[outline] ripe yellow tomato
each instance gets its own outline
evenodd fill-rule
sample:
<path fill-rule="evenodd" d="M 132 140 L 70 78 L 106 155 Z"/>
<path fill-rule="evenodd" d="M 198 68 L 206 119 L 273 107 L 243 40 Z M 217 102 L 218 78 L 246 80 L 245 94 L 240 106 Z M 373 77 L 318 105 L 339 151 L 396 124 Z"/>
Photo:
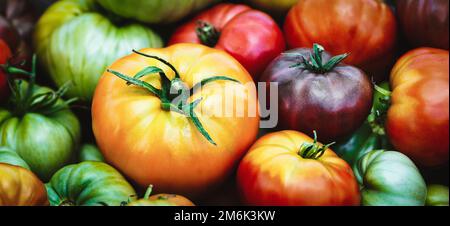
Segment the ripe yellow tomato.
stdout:
<path fill-rule="evenodd" d="M 93 129 L 98 145 L 107 161 L 143 187 L 152 184 L 160 191 L 177 194 L 198 194 L 223 181 L 233 170 L 238 161 L 256 138 L 259 125 L 258 102 L 254 83 L 248 72 L 233 58 L 223 51 L 214 49 L 197 44 L 178 44 L 162 49 L 144 49 L 116 61 L 101 78 L 95 93 L 92 106 Z M 189 92 L 188 98 L 174 104 L 179 96 L 169 94 L 169 90 L 179 91 L 197 87 L 200 81 L 203 85 L 201 90 Z"/>

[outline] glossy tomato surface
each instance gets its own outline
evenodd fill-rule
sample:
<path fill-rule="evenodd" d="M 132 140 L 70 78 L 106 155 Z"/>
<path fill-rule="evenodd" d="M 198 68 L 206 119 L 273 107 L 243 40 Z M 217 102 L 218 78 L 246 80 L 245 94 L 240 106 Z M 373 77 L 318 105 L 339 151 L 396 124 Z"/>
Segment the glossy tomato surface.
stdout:
<path fill-rule="evenodd" d="M 4 70 L 0 68 L 0 102 L 1 102 L 7 99 L 7 96 L 9 92 L 9 89 L 6 75 Z M 1 38 L 0 40 L 0 65 L 7 63 L 8 60 L 11 55 L 11 51 L 6 43 Z"/>
<path fill-rule="evenodd" d="M 339 54 L 348 53 L 352 54 L 344 61 L 352 65 L 356 65 L 361 67 L 372 76 L 377 78 L 385 76 L 379 71 L 383 71 L 390 63 L 396 41 L 396 31 L 397 29 L 395 16 L 389 6 L 378 0 L 299 0 L 297 4 L 292 8 L 287 16 L 284 26 L 286 40 L 290 48 L 309 47 L 316 43 L 323 45 L 328 51 L 335 55 Z"/>
<path fill-rule="evenodd" d="M 256 79 L 269 63 L 285 49 L 285 44 L 282 32 L 274 20 L 268 15 L 260 11 L 252 9 L 246 5 L 226 4 L 220 4 L 209 10 L 202 13 L 189 22 L 178 28 L 170 39 L 169 44 L 182 43 L 199 43 L 208 44 L 203 42 L 199 37 L 196 31 L 199 25 L 198 21 L 206 22 L 213 26 L 219 33 L 212 45 L 209 46 L 224 50 L 237 59 L 249 72 L 252 76 Z"/>
<path fill-rule="evenodd" d="M 142 53 L 156 56 L 170 62 L 179 73 L 181 81 L 190 88 L 196 83 L 214 76 L 227 76 L 240 82 L 218 81 L 204 85 L 200 91 L 194 93 L 187 101 L 201 100 L 193 111 L 216 145 L 206 139 L 188 116 L 176 112 L 163 110 L 161 99 L 145 89 L 134 85 L 128 86 L 125 81 L 107 71 L 101 78 L 94 97 L 92 108 L 93 129 L 97 143 L 106 160 L 144 188 L 152 183 L 158 191 L 184 195 L 193 193 L 198 194 L 225 180 L 244 153 L 254 141 L 258 132 L 259 118 L 257 110 L 258 102 L 256 96 L 254 83 L 250 75 L 234 58 L 222 51 L 195 44 L 178 44 L 162 49 L 142 49 Z M 109 69 L 131 77 L 149 66 L 157 66 L 171 79 L 175 79 L 174 72 L 161 62 L 135 53 L 118 60 Z M 157 88 L 161 88 L 161 79 L 156 74 L 143 77 L 140 79 Z M 236 101 L 240 107 L 235 104 L 227 99 Z"/>
<path fill-rule="evenodd" d="M 22 167 L 3 163 L 0 163 L 0 206 L 44 206 L 49 204 L 47 197 L 47 193 L 44 184 L 30 171 Z"/>
<path fill-rule="evenodd" d="M 397 150 L 402 152 L 413 159 L 418 165 L 435 166 L 448 162 L 449 152 L 449 52 L 444 50 L 429 48 L 419 48 L 411 51 L 407 53 L 398 61 L 391 74 L 390 82 L 393 90 L 392 97 L 392 104 L 389 110 L 386 126 L 387 132 L 392 143 Z"/>
<path fill-rule="evenodd" d="M 323 141 L 334 141 L 349 135 L 358 129 L 363 123 L 371 111 L 373 90 L 372 85 L 367 75 L 362 71 L 355 67 L 343 64 L 339 64 L 327 72 L 316 72 L 300 67 L 293 67 L 307 61 L 311 61 L 310 57 L 313 52 L 313 49 L 301 48 L 287 51 L 278 57 L 267 67 L 260 80 L 266 82 L 268 87 L 270 83 L 278 83 L 278 96 L 279 116 L 280 126 L 285 129 L 297 130 L 310 135 L 316 130 Z M 329 61 L 331 57 L 330 53 L 325 52 L 322 54 L 324 63 Z"/>
<path fill-rule="evenodd" d="M 400 24 L 407 38 L 412 45 L 416 47 L 432 47 L 436 48 L 449 49 L 449 0 L 397 0 L 397 10 Z"/>
<path fill-rule="evenodd" d="M 299 153 L 301 146 L 305 143 L 312 143 L 313 139 L 302 133 L 295 131 L 280 131 L 265 136 L 261 138 L 253 145 L 239 165 L 237 177 L 238 185 L 243 197 L 244 202 L 249 205 L 282 205 L 303 206 L 310 205 L 314 206 L 347 205 L 359 205 L 360 197 L 359 188 L 351 168 L 345 161 L 337 156 L 331 149 L 327 149 L 320 158 L 316 159 L 303 158 Z"/>

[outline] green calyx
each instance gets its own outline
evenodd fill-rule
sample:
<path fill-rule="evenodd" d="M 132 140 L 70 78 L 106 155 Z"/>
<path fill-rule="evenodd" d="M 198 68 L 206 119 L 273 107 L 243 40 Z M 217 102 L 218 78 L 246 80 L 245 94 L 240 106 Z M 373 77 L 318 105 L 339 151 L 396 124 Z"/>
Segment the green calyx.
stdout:
<path fill-rule="evenodd" d="M 391 96 L 392 92 L 382 87 L 375 84 L 374 85 L 375 91 L 376 93 L 374 99 L 375 97 L 375 102 L 371 112 L 369 115 L 367 120 L 372 129 L 373 133 L 383 136 L 386 135 L 385 129 L 384 126 L 386 122 L 388 110 L 391 104 Z"/>
<path fill-rule="evenodd" d="M 314 135 L 314 139 L 313 143 L 310 143 L 306 142 L 302 144 L 298 153 L 302 158 L 309 159 L 318 159 L 323 156 L 323 155 L 328 148 L 334 144 L 335 144 L 335 142 L 329 143 L 331 144 L 323 145 L 319 144 L 317 140 L 317 135 L 316 131 L 313 131 Z"/>
<path fill-rule="evenodd" d="M 175 78 L 171 80 L 167 77 L 163 70 L 154 66 L 150 66 L 145 68 L 132 77 L 127 76 L 119 72 L 107 69 L 108 72 L 126 81 L 128 85 L 134 85 L 146 89 L 161 100 L 161 108 L 165 111 L 171 111 L 176 112 L 185 116 L 192 121 L 201 134 L 213 145 L 217 145 L 206 130 L 204 128 L 194 110 L 202 100 L 201 98 L 188 103 L 188 99 L 198 90 L 203 86 L 214 81 L 230 81 L 240 83 L 239 81 L 225 76 L 216 76 L 205 79 L 190 88 L 182 81 L 178 72 L 175 67 L 168 62 L 158 57 L 149 55 L 134 50 L 132 51 L 142 56 L 158 60 L 169 67 L 175 74 Z M 160 76 L 161 84 L 161 90 L 144 81 L 140 80 L 142 77 L 156 73 Z"/>
<path fill-rule="evenodd" d="M 56 91 L 51 90 L 47 92 L 38 94 L 34 93 L 36 78 L 36 55 L 34 55 L 32 61 L 32 68 L 31 72 L 12 66 L 8 63 L 1 66 L 7 75 L 17 75 L 24 76 L 29 80 L 24 93 L 22 86 L 24 86 L 23 80 L 13 78 L 13 76 L 8 76 L 8 81 L 11 91 L 10 103 L 15 115 L 22 116 L 29 112 L 33 112 L 45 115 L 49 115 L 67 108 L 73 102 L 77 101 L 77 98 L 70 99 L 64 102 L 64 104 L 58 103 L 58 101 L 67 91 L 70 87 L 70 83 L 67 83 L 62 86 Z"/>
<path fill-rule="evenodd" d="M 322 55 L 325 50 L 324 47 L 318 44 L 314 44 L 313 47 L 313 51 L 310 55 L 310 59 L 308 61 L 304 56 L 300 56 L 302 57 L 302 62 L 291 66 L 291 68 L 300 68 L 308 70 L 313 72 L 322 74 L 330 71 L 339 64 L 350 55 L 348 54 L 344 54 L 332 57 L 327 63 L 323 62 Z"/>
<path fill-rule="evenodd" d="M 207 22 L 203 21 L 198 21 L 197 24 L 196 32 L 197 36 L 201 42 L 203 44 L 207 46 L 212 47 L 216 46 L 220 37 L 220 32 L 211 24 Z"/>

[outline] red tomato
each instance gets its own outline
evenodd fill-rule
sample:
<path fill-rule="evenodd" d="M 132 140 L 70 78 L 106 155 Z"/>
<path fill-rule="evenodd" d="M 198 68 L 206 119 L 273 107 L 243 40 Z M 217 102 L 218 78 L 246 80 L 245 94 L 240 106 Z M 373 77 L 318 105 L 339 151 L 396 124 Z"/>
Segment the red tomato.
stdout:
<path fill-rule="evenodd" d="M 420 48 L 409 52 L 400 58 L 392 71 L 391 78 L 391 85 L 393 90 L 391 99 L 392 104 L 388 112 L 386 127 L 391 142 L 397 150 L 402 152 L 410 157 L 417 163 L 424 166 L 436 166 L 448 162 L 449 152 L 449 52 L 444 50 L 429 48 Z"/>
<path fill-rule="evenodd" d="M 389 6 L 382 1 L 374 0 L 300 0 L 290 11 L 286 19 L 284 29 L 287 42 L 290 48 L 310 47 L 315 43 L 320 44 L 332 54 L 336 55 L 350 52 L 350 56 L 346 59 L 345 63 L 357 66 L 363 69 L 367 72 L 371 72 L 370 76 L 374 76 L 378 80 L 385 74 L 379 74 L 386 69 L 386 66 L 392 63 L 396 40 L 396 31 L 397 29 L 395 16 Z"/>
<path fill-rule="evenodd" d="M 199 43 L 224 50 L 230 54 L 240 62 L 254 78 L 258 77 L 272 60 L 285 50 L 285 44 L 282 32 L 274 20 L 267 14 L 244 5 L 230 4 L 220 4 L 215 7 L 202 13 L 191 21 L 177 29 L 169 41 L 169 45 L 177 43 Z"/>
<path fill-rule="evenodd" d="M 6 99 L 7 96 L 9 92 L 7 80 L 5 72 L 4 73 L 3 69 L 0 69 L 0 102 Z M 9 48 L 5 42 L 1 39 L 0 40 L 0 65 L 7 63 L 8 58 L 11 57 L 11 52 Z"/>
<path fill-rule="evenodd" d="M 265 136 L 259 139 L 252 147 L 240 164 L 237 175 L 238 186 L 246 204 L 253 205 L 287 205 L 298 206 L 311 205 L 315 206 L 344 205 L 360 205 L 359 187 L 350 166 L 342 159 L 337 156 L 327 145 L 323 146 L 304 134 L 296 131 L 280 131 Z"/>

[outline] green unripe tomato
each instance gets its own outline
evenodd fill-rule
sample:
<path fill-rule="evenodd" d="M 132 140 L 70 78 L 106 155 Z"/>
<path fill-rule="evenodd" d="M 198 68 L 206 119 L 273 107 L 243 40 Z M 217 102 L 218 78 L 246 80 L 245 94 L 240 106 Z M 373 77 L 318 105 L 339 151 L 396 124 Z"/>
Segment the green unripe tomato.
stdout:
<path fill-rule="evenodd" d="M 139 49 L 149 47 L 162 47 L 163 44 L 161 38 L 146 26 L 122 20 L 116 17 L 108 17 L 94 0 L 61 0 L 50 6 L 37 23 L 33 39 L 36 53 L 41 64 L 47 71 L 58 87 L 71 80 L 73 86 L 66 94 L 70 97 L 77 97 L 86 102 L 91 101 L 97 82 L 107 67 L 117 59 L 127 55 L 134 49 Z"/>

